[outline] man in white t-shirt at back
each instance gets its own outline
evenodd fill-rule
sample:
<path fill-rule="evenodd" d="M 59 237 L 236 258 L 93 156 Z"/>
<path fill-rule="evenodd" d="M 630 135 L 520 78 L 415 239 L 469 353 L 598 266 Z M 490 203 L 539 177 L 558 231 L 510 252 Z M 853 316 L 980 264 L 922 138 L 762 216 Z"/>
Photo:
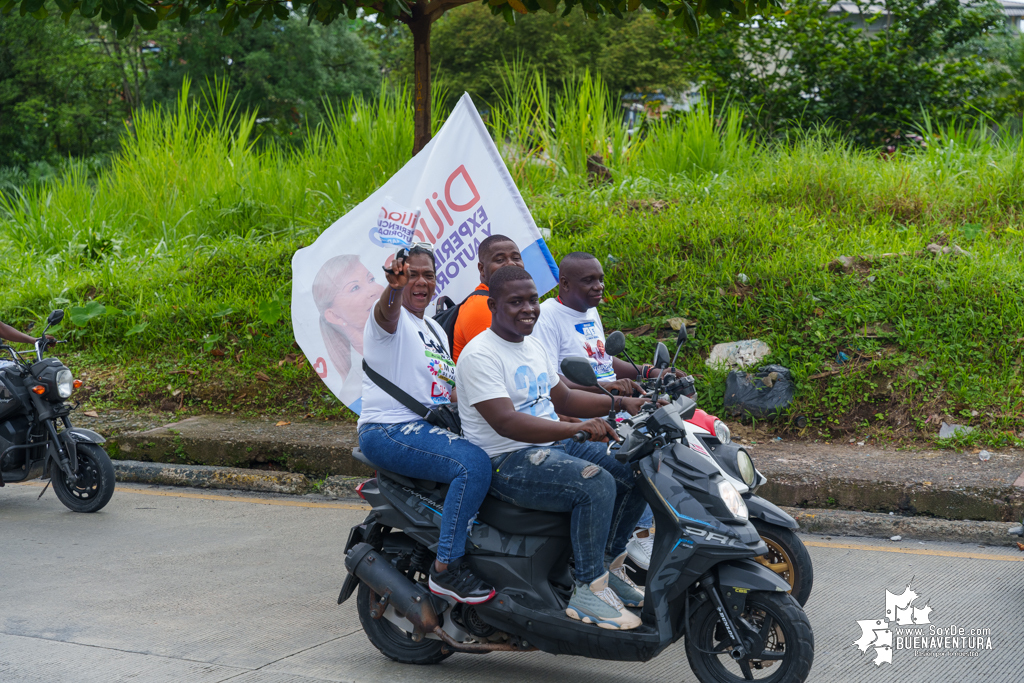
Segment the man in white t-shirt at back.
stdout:
<path fill-rule="evenodd" d="M 563 257 L 559 265 L 559 297 L 542 302 L 540 315 L 532 336 L 538 340 L 548 352 L 555 367 L 559 367 L 564 357 L 575 356 L 589 358 L 599 380 L 608 391 L 617 390 L 619 395 L 630 396 L 641 387 L 634 381 L 637 377 L 637 370 L 632 364 L 608 355 L 605 351 L 605 337 L 603 325 L 597 307 L 604 299 L 604 271 L 598 259 L 592 254 L 584 252 L 572 252 Z M 653 516 L 648 508 L 627 545 L 629 556 L 637 565 L 647 570 L 653 549 Z M 645 378 L 657 377 L 660 371 L 645 365 L 640 369 Z M 558 378 L 571 388 L 598 391 L 579 387 L 562 376 Z"/>

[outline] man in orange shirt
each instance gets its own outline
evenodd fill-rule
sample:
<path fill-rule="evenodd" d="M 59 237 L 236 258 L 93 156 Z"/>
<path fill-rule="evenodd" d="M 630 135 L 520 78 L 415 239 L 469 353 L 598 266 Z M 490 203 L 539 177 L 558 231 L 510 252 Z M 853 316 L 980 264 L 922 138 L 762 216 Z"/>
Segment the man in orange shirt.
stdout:
<path fill-rule="evenodd" d="M 474 292 L 488 292 L 488 283 L 492 274 L 504 266 L 513 266 L 524 267 L 519 249 L 512 239 L 504 235 L 494 234 L 481 241 L 478 251 L 479 257 L 478 267 L 481 283 Z M 471 296 L 460 306 L 454 329 L 452 358 L 457 362 L 463 348 L 472 339 L 491 325 L 491 315 L 488 305 L 488 296 Z"/>

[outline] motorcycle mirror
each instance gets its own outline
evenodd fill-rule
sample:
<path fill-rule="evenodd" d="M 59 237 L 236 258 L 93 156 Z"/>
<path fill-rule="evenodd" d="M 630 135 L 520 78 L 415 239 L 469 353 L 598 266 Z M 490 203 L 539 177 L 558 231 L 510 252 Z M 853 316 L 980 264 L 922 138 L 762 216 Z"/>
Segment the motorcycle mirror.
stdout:
<path fill-rule="evenodd" d="M 56 309 L 50 313 L 47 319 L 47 325 L 52 326 L 57 324 L 63 319 L 64 315 L 64 311 L 61 309 Z"/>
<path fill-rule="evenodd" d="M 659 369 L 663 369 L 669 367 L 671 363 L 671 358 L 667 348 L 664 343 L 659 342 L 657 345 L 654 357 L 654 366 Z"/>
<path fill-rule="evenodd" d="M 613 331 L 607 338 L 605 342 L 605 350 L 607 354 L 614 357 L 622 354 L 625 350 L 625 335 L 620 331 Z"/>
<path fill-rule="evenodd" d="M 677 335 L 677 345 L 681 345 L 688 340 L 688 335 L 685 324 L 680 326 L 679 331 Z"/>
<path fill-rule="evenodd" d="M 562 360 L 560 367 L 561 374 L 574 383 L 583 386 L 592 387 L 598 385 L 598 381 L 594 370 L 590 362 L 586 358 L 580 357 L 567 357 Z"/>

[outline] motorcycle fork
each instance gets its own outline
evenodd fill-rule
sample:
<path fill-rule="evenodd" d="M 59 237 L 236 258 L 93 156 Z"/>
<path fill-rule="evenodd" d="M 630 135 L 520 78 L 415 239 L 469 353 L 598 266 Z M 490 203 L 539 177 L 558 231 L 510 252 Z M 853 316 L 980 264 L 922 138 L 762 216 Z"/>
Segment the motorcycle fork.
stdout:
<path fill-rule="evenodd" d="M 730 652 L 730 656 L 737 661 L 745 659 L 748 653 L 744 645 L 744 641 L 740 635 L 740 628 L 732 619 L 713 577 L 707 576 L 698 582 L 714 605 L 724 627 L 735 645 Z M 690 597 L 687 593 L 684 611 L 685 618 L 684 627 L 687 640 L 693 643 L 690 631 L 690 614 L 689 603 Z M 707 654 L 721 654 L 720 652 L 706 651 Z M 700 648 L 696 647 L 699 651 L 706 652 Z"/>
<path fill-rule="evenodd" d="M 56 460 L 58 464 L 69 480 L 73 484 L 77 483 L 78 477 L 70 457 L 61 444 L 62 440 L 57 432 L 52 420 L 46 420 L 45 424 L 54 447 L 57 451 L 58 456 Z"/>

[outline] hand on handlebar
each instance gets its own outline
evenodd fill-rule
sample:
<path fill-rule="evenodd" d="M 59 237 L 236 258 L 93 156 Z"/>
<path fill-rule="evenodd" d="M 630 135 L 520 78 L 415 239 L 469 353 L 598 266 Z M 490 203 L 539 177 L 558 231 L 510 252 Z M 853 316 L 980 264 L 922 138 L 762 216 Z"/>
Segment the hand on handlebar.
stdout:
<path fill-rule="evenodd" d="M 636 395 L 643 392 L 643 387 L 633 380 L 627 378 L 605 383 L 602 385 L 611 393 L 618 396 L 629 397 Z"/>
<path fill-rule="evenodd" d="M 644 405 L 650 402 L 650 398 L 646 397 L 639 397 L 635 398 L 631 397 L 625 397 L 620 399 L 619 399 L 622 410 L 624 410 L 634 416 L 638 414 Z"/>
<path fill-rule="evenodd" d="M 573 439 L 577 441 L 588 440 L 602 442 L 611 440 L 618 441 L 619 438 L 612 426 L 603 418 L 594 418 L 578 424 L 574 424 L 573 427 L 576 431 Z M 587 434 L 587 439 L 580 438 L 580 434 Z"/>

